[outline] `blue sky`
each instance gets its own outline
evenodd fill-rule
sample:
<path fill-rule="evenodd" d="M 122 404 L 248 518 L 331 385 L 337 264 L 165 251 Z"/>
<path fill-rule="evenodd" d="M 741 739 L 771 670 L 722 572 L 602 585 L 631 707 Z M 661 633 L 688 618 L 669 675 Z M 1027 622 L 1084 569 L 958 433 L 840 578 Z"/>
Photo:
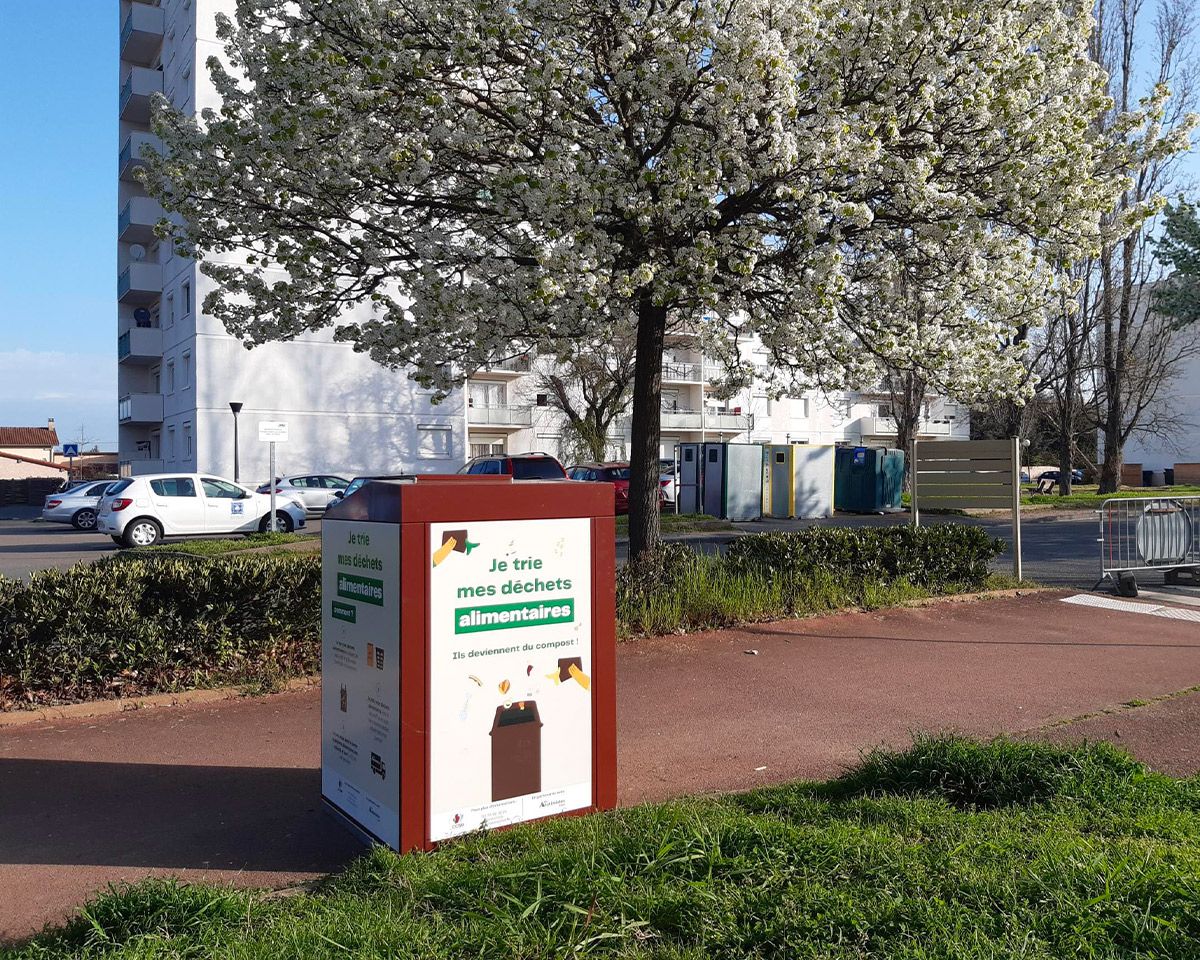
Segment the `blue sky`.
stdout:
<path fill-rule="evenodd" d="M 57 0 L 53 3 L 0 1 L 0 127 L 6 134 L 6 148 L 0 151 L 0 365 L 0 425 L 37 425 L 55 416 L 63 439 L 87 438 L 115 450 L 116 438 L 115 302 L 116 124 L 118 12 L 116 0 Z M 1194 149 L 1187 165 L 1194 176 L 1200 174 L 1200 154 Z"/>
<path fill-rule="evenodd" d="M 0 155 L 0 349 L 0 425 L 37 425 L 54 416 L 62 438 L 76 438 L 82 425 L 86 437 L 116 449 L 115 302 L 116 124 L 118 13 L 114 0 L 57 0 L 53 3 L 24 3 L 0 0 L 0 128 L 7 134 Z"/>

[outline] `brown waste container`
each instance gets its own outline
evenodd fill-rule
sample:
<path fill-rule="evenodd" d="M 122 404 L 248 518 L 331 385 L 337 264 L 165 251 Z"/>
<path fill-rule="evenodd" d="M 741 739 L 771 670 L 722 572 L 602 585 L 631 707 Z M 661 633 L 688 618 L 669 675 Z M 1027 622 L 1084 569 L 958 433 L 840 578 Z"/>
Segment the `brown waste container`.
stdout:
<path fill-rule="evenodd" d="M 541 792 L 541 723 L 535 700 L 497 707 L 491 731 L 492 800 L 496 801 Z"/>

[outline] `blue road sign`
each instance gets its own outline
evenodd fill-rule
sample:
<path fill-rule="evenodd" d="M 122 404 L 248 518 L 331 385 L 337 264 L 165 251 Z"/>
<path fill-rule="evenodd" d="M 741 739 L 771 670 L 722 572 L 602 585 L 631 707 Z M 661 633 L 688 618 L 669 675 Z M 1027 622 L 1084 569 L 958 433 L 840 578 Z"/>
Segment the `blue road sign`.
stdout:
<path fill-rule="evenodd" d="M 62 456 L 69 458 L 73 458 L 79 456 L 79 443 L 64 443 L 62 446 Z"/>

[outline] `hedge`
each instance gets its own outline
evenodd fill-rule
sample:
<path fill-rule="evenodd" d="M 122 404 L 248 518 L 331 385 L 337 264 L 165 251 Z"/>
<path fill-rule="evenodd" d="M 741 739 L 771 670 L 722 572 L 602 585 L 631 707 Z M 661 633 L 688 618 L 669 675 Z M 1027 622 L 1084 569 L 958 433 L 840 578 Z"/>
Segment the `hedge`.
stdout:
<path fill-rule="evenodd" d="M 0 709 L 43 703 L 82 701 L 242 683 L 271 684 L 320 669 L 320 558 L 314 554 L 233 556 L 216 560 L 121 555 L 66 570 L 47 570 L 33 574 L 27 582 L 0 579 Z"/>
<path fill-rule="evenodd" d="M 289 678 L 315 673 L 320 665 L 320 556 L 311 552 L 200 558 L 125 553 L 63 571 L 41 571 L 24 583 L 0 578 L 0 709 L 237 684 L 274 685 Z M 986 585 L 988 563 L 1005 545 L 974 526 L 943 525 L 925 528 L 811 529 L 796 533 L 745 536 L 732 543 L 726 556 L 703 555 L 673 544 L 617 572 L 618 624 L 623 635 L 665 633 L 807 614 L 849 606 L 878 607 L 921 596 L 978 589 Z"/>
<path fill-rule="evenodd" d="M 919 528 L 812 528 L 797 532 L 750 535 L 732 541 L 725 555 L 702 555 L 678 544 L 668 544 L 618 572 L 617 587 L 618 624 L 625 635 L 647 635 L 721 627 L 741 622 L 807 615 L 851 606 L 875 608 L 929 596 L 974 591 L 988 586 L 989 562 L 1003 551 L 1005 544 L 976 526 L 950 524 Z"/>

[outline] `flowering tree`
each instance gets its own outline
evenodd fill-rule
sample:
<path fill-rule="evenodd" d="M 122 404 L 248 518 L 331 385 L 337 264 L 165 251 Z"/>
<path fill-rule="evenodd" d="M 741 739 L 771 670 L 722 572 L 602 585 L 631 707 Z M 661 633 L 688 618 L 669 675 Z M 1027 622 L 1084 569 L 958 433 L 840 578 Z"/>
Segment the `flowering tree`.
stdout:
<path fill-rule="evenodd" d="M 148 169 L 146 187 L 185 222 L 178 238 L 219 284 L 203 306 L 250 345 L 332 325 L 337 337 L 441 390 L 489 359 L 586 330 L 599 337 L 618 315 L 636 325 L 630 536 L 633 555 L 656 544 L 663 338 L 672 325 L 697 325 L 735 351 L 728 333 L 757 337 L 779 375 L 845 383 L 876 380 L 879 353 L 907 349 L 908 321 L 885 305 L 851 318 L 844 305 L 862 270 L 886 272 L 915 238 L 961 272 L 943 277 L 939 348 L 953 353 L 959 371 L 985 370 L 992 390 L 1016 389 L 1018 372 L 994 361 L 995 314 L 976 307 L 1002 301 L 1021 314 L 1047 301 L 1054 281 L 1042 253 L 1069 260 L 1090 251 L 1123 180 L 1096 168 L 1097 133 L 1087 120 L 1107 107 L 1102 74 L 1088 56 L 1089 12 L 1054 0 L 626 0 L 294 0 L 237 0 L 236 18 L 218 23 L 228 63 L 208 63 L 224 106 L 194 119 L 159 108 L 155 124 L 167 150 Z"/>

